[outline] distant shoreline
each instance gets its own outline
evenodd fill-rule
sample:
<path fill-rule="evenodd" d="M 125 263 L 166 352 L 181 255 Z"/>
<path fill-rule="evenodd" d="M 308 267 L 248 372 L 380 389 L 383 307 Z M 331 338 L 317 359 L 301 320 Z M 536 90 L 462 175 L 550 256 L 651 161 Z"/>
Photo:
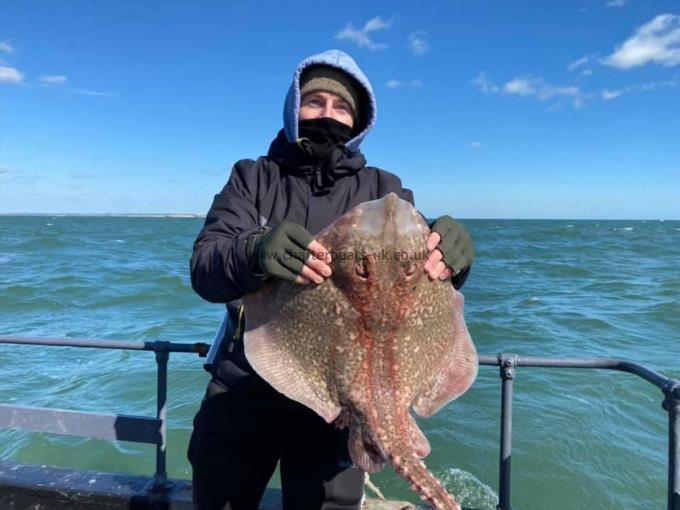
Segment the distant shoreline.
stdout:
<path fill-rule="evenodd" d="M 0 217 L 78 217 L 109 218 L 146 218 L 205 219 L 206 215 L 195 213 L 0 213 Z M 505 218 L 486 217 L 480 218 L 468 218 L 460 217 L 459 220 L 464 221 L 475 221 L 479 220 L 488 221 L 571 221 L 575 222 L 594 221 L 602 222 L 609 221 L 661 222 L 675 222 L 680 221 L 680 218 L 581 218 L 517 218 L 513 217 Z"/>
<path fill-rule="evenodd" d="M 205 218 L 206 214 L 180 213 L 0 213 L 0 217 L 129 217 L 152 218 Z"/>

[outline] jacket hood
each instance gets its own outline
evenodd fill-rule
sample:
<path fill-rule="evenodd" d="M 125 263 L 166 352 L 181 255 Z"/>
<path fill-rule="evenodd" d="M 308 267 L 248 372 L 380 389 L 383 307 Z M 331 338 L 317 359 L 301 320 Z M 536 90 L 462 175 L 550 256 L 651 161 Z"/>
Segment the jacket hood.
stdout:
<path fill-rule="evenodd" d="M 337 68 L 347 73 L 355 79 L 364 90 L 367 100 L 364 106 L 366 111 L 364 119 L 358 121 L 366 127 L 345 144 L 350 151 L 358 151 L 360 144 L 366 136 L 374 127 L 377 115 L 377 108 L 374 94 L 367 78 L 352 58 L 341 50 L 330 50 L 325 52 L 308 57 L 299 64 L 295 71 L 292 82 L 285 100 L 283 116 L 284 120 L 284 131 L 289 142 L 293 143 L 299 138 L 298 129 L 300 101 L 300 77 L 305 68 L 312 65 L 325 65 Z"/>

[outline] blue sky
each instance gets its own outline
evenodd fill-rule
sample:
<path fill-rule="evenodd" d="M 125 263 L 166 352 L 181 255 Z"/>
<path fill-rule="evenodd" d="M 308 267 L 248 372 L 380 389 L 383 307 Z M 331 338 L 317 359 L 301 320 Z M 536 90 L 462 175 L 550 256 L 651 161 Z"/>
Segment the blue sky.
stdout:
<path fill-rule="evenodd" d="M 378 99 L 378 124 L 362 147 L 370 164 L 395 172 L 414 192 L 417 206 L 430 217 L 444 212 L 460 218 L 680 218 L 680 1 L 665 0 L 378 2 L 308 2 L 72 1 L 57 2 L 5 0 L 0 8 L 0 213 L 205 213 L 238 159 L 263 155 L 282 124 L 282 104 L 295 65 L 307 55 L 336 47 L 351 54 L 372 81 Z"/>

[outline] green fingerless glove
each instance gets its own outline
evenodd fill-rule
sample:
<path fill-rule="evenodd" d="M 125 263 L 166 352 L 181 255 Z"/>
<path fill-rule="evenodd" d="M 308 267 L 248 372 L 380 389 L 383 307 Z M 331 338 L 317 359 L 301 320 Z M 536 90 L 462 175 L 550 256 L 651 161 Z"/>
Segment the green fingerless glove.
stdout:
<path fill-rule="evenodd" d="M 305 262 L 309 258 L 310 252 L 306 249 L 313 240 L 313 236 L 301 225 L 286 221 L 269 230 L 263 232 L 249 239 L 248 243 L 249 261 L 254 272 L 267 276 L 272 276 L 287 280 L 294 281 L 301 272 Z"/>
<path fill-rule="evenodd" d="M 437 219 L 430 225 L 431 231 L 440 233 L 441 240 L 437 248 L 443 253 L 443 260 L 445 264 L 453 269 L 454 275 L 470 267 L 474 258 L 474 253 L 473 244 L 470 236 L 462 224 L 454 220 L 449 216 L 445 215 Z"/>

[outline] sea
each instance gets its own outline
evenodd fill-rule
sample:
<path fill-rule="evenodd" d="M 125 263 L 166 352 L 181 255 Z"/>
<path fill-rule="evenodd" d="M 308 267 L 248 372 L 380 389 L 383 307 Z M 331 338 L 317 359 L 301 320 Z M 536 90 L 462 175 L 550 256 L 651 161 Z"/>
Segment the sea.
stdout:
<path fill-rule="evenodd" d="M 592 220 L 484 220 L 463 220 L 475 241 L 476 261 L 464 289 L 466 322 L 479 354 L 515 353 L 525 356 L 624 359 L 640 363 L 667 376 L 680 379 L 680 221 Z M 44 216 L 0 216 L 0 334 L 178 342 L 211 342 L 224 314 L 224 306 L 204 301 L 190 289 L 189 264 L 193 242 L 203 223 L 201 217 Z M 668 458 L 668 416 L 662 408 L 662 391 L 633 375 L 603 370 L 519 368 L 515 380 L 512 464 L 512 505 L 514 510 L 648 510 L 665 508 Z M 6 404 L 154 416 L 156 403 L 154 353 L 62 347 L 0 345 L 0 403 Z M 468 508 L 495 509 L 498 487 L 501 381 L 498 368 L 482 366 L 472 389 L 429 419 L 417 419 L 433 447 L 425 463 Z M 154 446 L 9 430 L 0 430 L 0 460 L 150 475 L 155 467 Z M 208 378 L 198 355 L 177 353 L 169 357 L 168 472 L 172 478 L 192 477 L 185 450 Z M 420 501 L 390 467 L 370 478 L 387 498 Z M 270 485 L 279 486 L 277 474 Z"/>

